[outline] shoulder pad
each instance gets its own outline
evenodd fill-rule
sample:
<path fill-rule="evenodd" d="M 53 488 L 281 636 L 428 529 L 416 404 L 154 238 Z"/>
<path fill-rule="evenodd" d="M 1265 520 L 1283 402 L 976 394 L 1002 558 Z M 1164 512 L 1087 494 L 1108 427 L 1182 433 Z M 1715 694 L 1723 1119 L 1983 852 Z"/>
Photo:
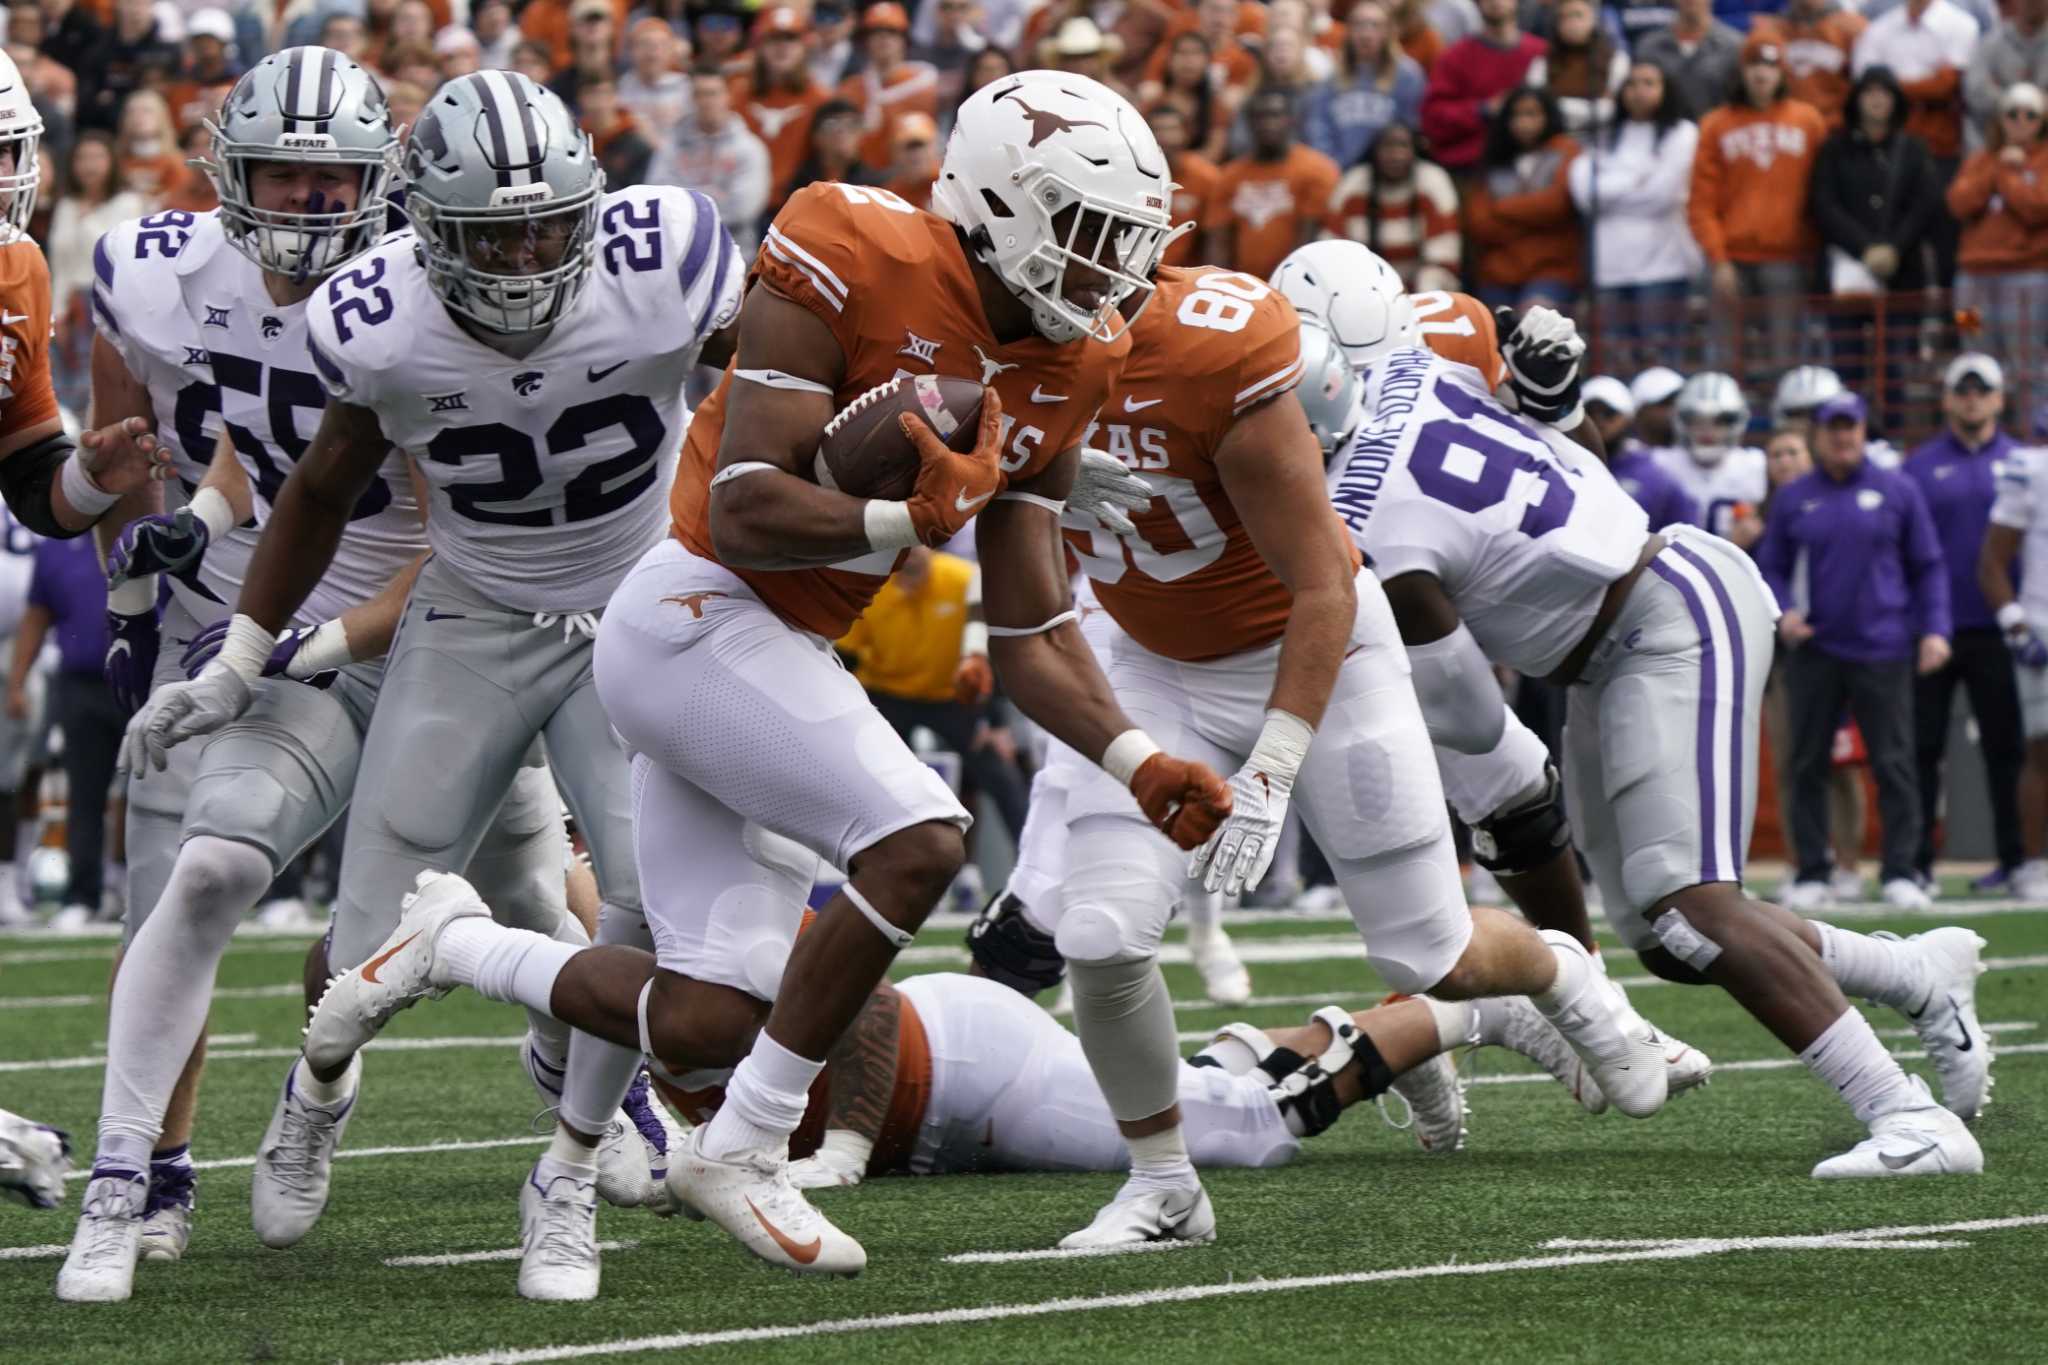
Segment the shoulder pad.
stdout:
<path fill-rule="evenodd" d="M 307 301 L 308 346 L 316 371 L 332 396 L 365 404 L 377 388 L 377 376 L 404 366 L 414 343 L 414 321 L 400 315 L 418 267 L 410 233 L 392 236 L 330 277 Z"/>
<path fill-rule="evenodd" d="M 746 267 L 712 200 L 698 191 L 673 186 L 639 186 L 607 194 L 599 213 L 598 270 L 627 286 L 620 291 L 630 312 L 663 324 L 665 334 L 674 333 L 680 347 L 692 347 L 737 317 Z M 674 329 L 678 300 L 687 331 Z"/>

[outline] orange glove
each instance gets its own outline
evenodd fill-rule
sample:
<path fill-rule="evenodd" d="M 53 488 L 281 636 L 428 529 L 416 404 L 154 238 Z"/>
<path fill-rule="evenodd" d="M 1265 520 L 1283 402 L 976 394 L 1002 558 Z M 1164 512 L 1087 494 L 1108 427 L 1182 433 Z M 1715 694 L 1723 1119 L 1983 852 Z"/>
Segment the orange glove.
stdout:
<path fill-rule="evenodd" d="M 906 502 L 914 527 L 923 544 L 936 548 L 958 533 L 998 490 L 1003 478 L 999 463 L 1002 435 L 1000 399 L 993 389 L 986 389 L 974 450 L 964 454 L 951 450 L 930 426 L 914 415 L 904 413 L 899 419 L 901 429 L 920 454 L 921 466 L 912 495 Z"/>
<path fill-rule="evenodd" d="M 970 654 L 961 659 L 955 673 L 953 682 L 955 698 L 959 704 L 972 706 L 985 703 L 993 693 L 994 677 L 990 661 L 983 654 Z"/>
<path fill-rule="evenodd" d="M 1205 843 L 1232 810 L 1232 800 L 1224 780 L 1204 764 L 1157 753 L 1147 758 L 1131 777 L 1130 788 L 1147 818 L 1179 847 L 1190 852 Z"/>

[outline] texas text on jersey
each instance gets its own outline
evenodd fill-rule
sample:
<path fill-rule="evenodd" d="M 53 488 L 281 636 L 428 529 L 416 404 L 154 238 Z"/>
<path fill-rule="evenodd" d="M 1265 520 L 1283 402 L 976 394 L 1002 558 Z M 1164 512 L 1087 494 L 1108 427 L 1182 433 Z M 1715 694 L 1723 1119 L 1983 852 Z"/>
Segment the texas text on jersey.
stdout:
<path fill-rule="evenodd" d="M 736 317 L 742 271 L 710 200 L 693 190 L 644 186 L 607 194 L 599 208 L 595 264 L 574 310 L 531 353 L 515 359 L 464 332 L 431 288 L 411 231 L 393 236 L 333 278 L 309 303 L 310 352 L 320 378 L 335 397 L 375 410 L 387 438 L 415 455 L 433 494 L 430 545 L 463 580 L 508 606 L 527 611 L 584 611 L 602 606 L 636 559 L 660 536 L 663 520 L 658 492 L 670 474 L 686 412 L 682 389 L 704 340 Z"/>
<path fill-rule="evenodd" d="M 1647 517 L 1596 458 L 1509 412 L 1479 387 L 1472 369 L 1424 350 L 1398 351 L 1373 369 L 1364 399 L 1367 414 L 1346 459 L 1331 472 L 1332 500 L 1383 581 L 1417 570 L 1439 579 L 1490 659 L 1535 676 L 1547 676 L 1585 635 L 1610 584 L 1631 570 L 1648 535 Z"/>
<path fill-rule="evenodd" d="M 295 463 L 305 454 L 327 401 L 307 357 L 306 303 L 273 303 L 259 266 L 227 243 L 218 210 L 200 214 L 172 210 L 120 224 L 95 246 L 94 312 L 104 335 L 136 378 L 147 386 L 158 421 L 158 438 L 170 449 L 182 494 L 189 499 L 205 475 L 223 427 L 256 497 L 258 519 L 264 518 Z M 394 449 L 356 508 L 335 559 L 297 617 L 303 622 L 322 622 L 375 595 L 424 547 L 416 498 L 401 454 Z M 244 526 L 212 542 L 199 566 L 197 586 L 181 575 L 170 578 L 171 589 L 199 623 L 221 618 L 236 598 L 257 531 Z"/>
<path fill-rule="evenodd" d="M 1113 453 L 1154 489 L 1154 502 L 1134 515 L 1136 533 L 1124 537 L 1107 530 L 1066 530 L 1067 543 L 1111 617 L 1141 645 L 1167 657 L 1188 661 L 1217 658 L 1271 643 L 1285 631 L 1292 595 L 1261 557 L 1222 486 L 1214 455 L 1241 412 L 1296 387 L 1303 375 L 1298 316 L 1283 296 L 1252 276 L 1218 269 L 1165 267 L 1156 272 L 1157 294 L 1131 331 L 1132 353 L 1088 437 L 1089 446 Z"/>
<path fill-rule="evenodd" d="M 953 225 L 885 190 L 826 182 L 794 194 L 770 228 L 754 270 L 761 283 L 813 312 L 830 328 L 846 359 L 834 400 L 842 407 L 861 393 L 898 375 L 932 373 L 967 378 L 995 388 L 1003 404 L 1003 470 L 1010 479 L 1029 479 L 1062 452 L 1078 444 L 1129 350 L 1129 340 L 1059 346 L 1035 334 L 1001 345 L 990 334 L 970 264 Z M 880 551 L 828 568 L 765 572 L 732 570 L 783 619 L 831 640 L 843 635 L 893 569 L 900 552 Z M 718 563 L 709 528 L 709 485 L 718 461 L 731 371 L 693 419 L 671 501 L 675 535 L 697 556 Z"/>

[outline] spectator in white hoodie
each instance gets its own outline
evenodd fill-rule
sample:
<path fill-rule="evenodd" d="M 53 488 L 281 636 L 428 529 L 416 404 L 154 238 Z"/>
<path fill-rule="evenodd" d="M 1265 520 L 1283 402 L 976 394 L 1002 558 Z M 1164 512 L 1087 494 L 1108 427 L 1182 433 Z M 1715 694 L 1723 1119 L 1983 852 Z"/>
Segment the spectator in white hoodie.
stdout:
<path fill-rule="evenodd" d="M 1598 133 L 1569 169 L 1569 190 L 1592 239 L 1593 280 L 1613 346 L 1605 363 L 1625 370 L 1652 364 L 1670 352 L 1690 282 L 1702 268 L 1702 257 L 1687 225 L 1686 208 L 1699 129 L 1685 114 L 1677 88 L 1655 62 L 1634 62 L 1621 88 L 1616 123 Z"/>
<path fill-rule="evenodd" d="M 759 221 L 768 203 L 772 182 L 768 149 L 733 109 L 725 73 L 715 65 L 703 64 L 691 76 L 692 113 L 682 120 L 655 154 L 647 174 L 647 184 L 680 185 L 698 190 L 710 197 L 744 257 L 751 258 L 759 242 Z"/>

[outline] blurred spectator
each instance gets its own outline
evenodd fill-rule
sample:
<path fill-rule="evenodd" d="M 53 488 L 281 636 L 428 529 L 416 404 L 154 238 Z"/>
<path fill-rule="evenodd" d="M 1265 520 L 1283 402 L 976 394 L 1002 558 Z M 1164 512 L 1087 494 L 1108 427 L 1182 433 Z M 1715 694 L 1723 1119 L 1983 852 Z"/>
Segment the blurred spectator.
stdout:
<path fill-rule="evenodd" d="M 1199 33 L 1183 33 L 1169 44 L 1162 79 L 1147 81 L 1141 92 L 1140 106 L 1148 110 L 1166 103 L 1178 108 L 1188 120 L 1192 147 L 1211 161 L 1220 161 L 1227 149 L 1228 138 L 1238 103 L 1237 92 L 1217 75 L 1208 40 Z"/>
<path fill-rule="evenodd" d="M 315 41 L 317 45 L 329 47 L 360 63 L 365 62 L 369 49 L 368 36 L 360 15 L 344 11 L 335 11 L 325 16 L 320 22 Z"/>
<path fill-rule="evenodd" d="M 1312 46 L 1303 29 L 1297 26 L 1276 24 L 1270 26 L 1261 51 L 1260 86 L 1283 88 L 1296 95 L 1298 107 L 1311 91 L 1316 89 L 1333 74 L 1333 64 L 1328 54 Z"/>
<path fill-rule="evenodd" d="M 938 143 L 936 122 L 928 116 L 914 113 L 903 116 L 896 123 L 893 158 L 887 173 L 886 188 L 920 209 L 929 209 L 932 187 L 938 176 L 941 158 Z"/>
<path fill-rule="evenodd" d="M 918 27 L 913 23 L 913 42 L 916 55 L 929 63 L 939 72 L 942 97 L 949 100 L 956 94 L 964 78 L 965 69 L 976 55 L 991 45 L 981 26 L 981 8 L 976 0 L 934 0 L 927 8 L 933 17 L 928 40 L 917 38 Z"/>
<path fill-rule="evenodd" d="M 122 109 L 115 141 L 123 184 L 153 206 L 182 181 L 185 169 L 184 157 L 177 143 L 168 104 L 155 90 L 140 90 L 129 96 Z"/>
<path fill-rule="evenodd" d="M 1658 63 L 1678 89 L 1686 108 L 1701 118 L 1730 99 L 1743 48 L 1743 35 L 1714 17 L 1712 0 L 1676 0 L 1676 17 L 1669 27 L 1650 33 L 1635 47 L 1635 58 Z"/>
<path fill-rule="evenodd" d="M 2001 891 L 2022 861 L 2017 792 L 2023 736 L 2012 662 L 1993 612 L 1978 582 L 1978 567 L 1996 493 L 1997 469 L 2017 449 L 2017 443 L 1998 426 L 2005 406 L 2003 370 L 1993 358 L 1980 353 L 1965 353 L 1952 360 L 1943 376 L 1945 431 L 1914 450 L 1902 468 L 1920 489 L 1941 544 L 1947 575 L 1953 633 L 1951 661 L 1919 679 L 1915 708 L 1920 801 L 1925 817 L 1916 865 L 1923 877 L 1931 877 L 1951 711 L 1957 686 L 1967 689 L 1987 784 L 1998 869 L 1977 884 L 1977 890 Z"/>
<path fill-rule="evenodd" d="M 1338 71 L 1329 84 L 1309 94 L 1304 107 L 1304 141 L 1345 168 L 1357 165 L 1383 129 L 1394 122 L 1417 126 L 1427 80 L 1420 66 L 1395 44 L 1387 8 L 1380 0 L 1356 0 L 1345 19 L 1343 44 L 1338 53 Z"/>
<path fill-rule="evenodd" d="M 818 181 L 830 181 L 861 185 L 881 184 L 881 174 L 860 160 L 859 150 L 862 134 L 860 116 L 850 103 L 834 98 L 820 106 L 811 120 L 811 152 L 792 179 L 791 192 Z"/>
<path fill-rule="evenodd" d="M 610 0 L 529 0 L 518 15 L 519 28 L 526 39 L 541 44 L 546 49 L 551 67 L 558 69 L 569 66 L 573 60 L 572 39 L 578 19 L 586 13 L 594 15 L 600 13 L 613 22 L 613 33 L 618 32 L 625 17 L 625 7 Z"/>
<path fill-rule="evenodd" d="M 211 157 L 211 133 L 204 123 L 196 123 L 186 127 L 181 137 L 180 154 L 185 162 L 176 185 L 159 200 L 160 209 L 197 213 L 208 212 L 219 206 L 219 197 L 212 178 L 198 166 L 191 164 L 195 158 Z"/>
<path fill-rule="evenodd" d="M 1053 36 L 1041 42 L 1037 48 L 1038 65 L 1043 68 L 1067 71 L 1093 79 L 1126 94 L 1112 71 L 1121 53 L 1121 41 L 1112 34 L 1107 35 L 1089 18 L 1082 16 L 1064 20 Z"/>
<path fill-rule="evenodd" d="M 72 121 L 76 113 L 78 82 L 73 71 L 41 49 L 48 28 L 43 11 L 31 0 L 18 0 L 6 10 L 6 49 L 21 72 L 32 101 L 45 120 L 48 139 L 68 146 Z"/>
<path fill-rule="evenodd" d="M 1168 176 L 1174 183 L 1172 218 L 1174 225 L 1196 224 L 1170 243 L 1160 263 L 1179 267 L 1195 263 L 1201 231 L 1199 220 L 1205 215 L 1220 178 L 1219 168 L 1188 148 L 1188 121 L 1180 109 L 1170 104 L 1159 104 L 1148 115 L 1148 124 L 1168 159 Z"/>
<path fill-rule="evenodd" d="M 410 82 L 392 81 L 385 85 L 390 119 L 393 127 L 409 131 L 424 109 L 431 92 Z"/>
<path fill-rule="evenodd" d="M 1565 309 L 1583 278 L 1581 233 L 1568 188 L 1569 166 L 1578 153 L 1578 143 L 1562 131 L 1558 108 L 1548 92 L 1524 87 L 1509 94 L 1491 121 L 1480 173 L 1468 182 L 1465 203 L 1467 233 L 1474 247 L 1478 296 L 1491 306 L 1545 303 Z"/>
<path fill-rule="evenodd" d="M 689 81 L 677 67 L 684 48 L 671 29 L 659 19 L 645 18 L 633 22 L 626 44 L 626 68 L 616 85 L 620 106 L 641 122 L 644 133 L 651 138 L 661 137 L 681 119 L 690 103 Z M 736 78 L 735 101 L 743 110 L 749 78 Z M 796 13 L 783 6 L 764 14 L 764 23 L 769 16 Z M 796 45 L 800 60 L 801 40 Z"/>
<path fill-rule="evenodd" d="M 828 97 L 828 92 L 813 79 L 806 61 L 804 42 L 809 26 L 798 8 L 782 5 L 763 12 L 754 24 L 754 51 L 748 70 L 733 80 L 733 99 L 743 119 L 770 152 L 771 206 L 779 207 L 809 149 L 811 115 Z M 651 48 L 663 36 L 659 26 L 643 20 L 636 28 L 633 55 L 636 73 L 651 66 Z"/>
<path fill-rule="evenodd" d="M 1123 88 L 1137 89 L 1155 52 L 1161 47 L 1176 16 L 1171 7 L 1156 0 L 1054 0 L 1033 12 L 1022 26 L 1022 42 L 1027 50 L 1036 50 L 1036 45 L 1057 33 L 1064 22 L 1085 17 L 1117 42 L 1117 51 L 1111 62 L 1111 70 Z M 1002 36 L 989 26 L 996 45 L 1005 45 Z"/>
<path fill-rule="evenodd" d="M 1165 41 L 1155 49 L 1145 70 L 1141 96 L 1148 104 L 1154 96 L 1145 92 L 1154 86 L 1184 86 L 1185 81 L 1169 80 L 1168 65 L 1182 55 L 1184 38 L 1191 33 L 1202 37 L 1207 65 L 1206 72 L 1214 88 L 1242 92 L 1258 78 L 1258 58 L 1240 42 L 1243 15 L 1240 0 L 1194 0 L 1188 11 L 1181 15 L 1167 33 Z"/>
<path fill-rule="evenodd" d="M 847 0 L 816 0 L 812 8 L 813 41 L 811 45 L 810 65 L 813 78 L 828 89 L 834 89 L 853 66 L 855 54 L 853 13 Z"/>
<path fill-rule="evenodd" d="M 1039 13 L 1060 6 L 1035 6 L 1034 0 L 968 0 L 952 7 L 952 13 L 965 15 L 951 24 L 955 31 L 950 40 L 945 32 L 949 24 L 948 7 L 939 0 L 921 0 L 913 6 L 912 43 L 915 48 L 944 48 L 949 42 L 966 48 L 967 56 L 993 46 L 1007 51 L 1026 46 L 1051 30 L 1044 26 L 1036 33 L 1029 32 L 1026 19 L 1036 19 Z M 950 68 L 956 73 L 964 67 L 964 62 Z M 1106 29 L 1111 21 L 1107 17 L 1101 21 Z M 1104 10 L 1113 8 L 1105 3 Z"/>
<path fill-rule="evenodd" d="M 1297 141 L 1294 97 L 1284 90 L 1260 90 L 1246 102 L 1251 152 L 1222 166 L 1207 229 L 1210 235 L 1209 260 L 1261 279 L 1267 278 L 1292 249 L 1316 238 L 1339 174 L 1334 161 Z"/>
<path fill-rule="evenodd" d="M 387 45 L 383 55 L 383 65 L 376 71 L 380 82 L 404 80 L 434 89 L 441 80 L 441 62 L 432 47 L 408 44 L 404 45 Z M 608 80 L 612 75 L 608 61 L 597 66 L 592 74 Z M 580 73 L 574 78 L 579 81 L 583 78 Z M 574 101 L 565 95 L 573 107 Z"/>
<path fill-rule="evenodd" d="M 1955 295 L 1958 308 L 1974 310 L 1982 322 L 1988 349 L 2006 363 L 2016 365 L 2039 350 L 2038 340 L 2048 322 L 2048 141 L 2042 137 L 2048 101 L 2040 87 L 2023 83 L 2009 87 L 1998 100 L 1999 118 L 1986 132 L 1986 146 L 1968 158 L 1947 191 L 1947 207 L 1961 227 Z"/>
<path fill-rule="evenodd" d="M 1557 102 L 1564 130 L 1576 136 L 1613 123 L 1616 97 L 1630 71 L 1630 60 L 1601 26 L 1595 0 L 1556 0 L 1550 47 L 1530 65 L 1525 81 L 1531 86 L 1547 90 Z"/>
<path fill-rule="evenodd" d="M 957 118 L 959 104 L 985 85 L 1011 74 L 1017 69 L 1013 58 L 1003 49 L 991 46 L 978 53 L 964 70 L 961 88 L 953 106 L 946 111 L 941 123 L 941 135 L 949 137 L 953 125 Z"/>
<path fill-rule="evenodd" d="M 1676 14 L 1671 0 L 1619 0 L 1612 5 L 1614 21 L 1624 42 L 1633 52 L 1652 34 L 1671 25 Z"/>
<path fill-rule="evenodd" d="M 470 27 L 480 46 L 479 61 L 484 69 L 506 69 L 512 65 L 513 52 L 520 38 L 520 31 L 513 22 L 513 12 L 508 0 L 476 0 L 471 6 Z"/>
<path fill-rule="evenodd" d="M 1789 0 L 1783 15 L 1757 15 L 1749 31 L 1779 45 L 1785 53 L 1788 94 L 1817 108 L 1831 130 L 1843 126 L 1849 101 L 1852 53 L 1868 24 L 1863 16 L 1830 0 Z"/>
<path fill-rule="evenodd" d="M 524 75 L 538 85 L 549 86 L 555 78 L 557 68 L 551 63 L 547 46 L 523 38 L 514 48 L 509 69 Z"/>
<path fill-rule="evenodd" d="M 692 113 L 679 123 L 660 147 L 647 171 L 648 184 L 683 186 L 700 191 L 712 199 L 744 258 L 751 259 L 758 244 L 761 218 L 768 204 L 772 182 L 768 149 L 732 109 L 731 92 L 724 73 L 716 66 L 701 63 L 691 75 Z"/>
<path fill-rule="evenodd" d="M 1415 132 L 1402 123 L 1385 126 L 1363 160 L 1344 174 L 1333 193 L 1326 225 L 1329 235 L 1361 241 L 1387 261 L 1399 274 L 1410 292 L 1458 289 L 1462 250 L 1459 201 L 1455 184 L 1446 170 L 1417 155 Z"/>
<path fill-rule="evenodd" d="M 1924 909 L 1930 901 L 1914 879 L 1922 816 L 1913 760 L 1912 717 L 1915 674 L 1931 673 L 1948 663 L 1950 612 L 1941 546 L 1916 482 L 1902 473 L 1877 468 L 1865 459 L 1864 402 L 1845 392 L 1817 408 L 1812 440 L 1816 471 L 1784 487 L 1772 500 L 1756 558 L 1785 611 L 1778 625 L 1779 640 L 1791 651 L 1785 663 L 1794 790 L 1791 818 L 1800 884 L 1824 887 L 1830 876 L 1827 786 L 1836 721 L 1846 705 L 1863 737 L 1878 790 L 1883 827 L 1882 894 L 1899 909 Z M 1802 896 L 1825 901 L 1825 891 Z"/>
<path fill-rule="evenodd" d="M 69 880 L 64 914 L 81 920 L 99 916 L 105 883 L 106 811 L 127 716 L 101 675 L 108 643 L 105 575 L 91 537 L 42 540 L 37 546 L 26 608 L 16 633 L 7 700 L 10 715 L 26 716 L 24 682 L 51 629 L 56 631 L 59 662 L 47 692 L 51 721 L 63 734 L 62 763 L 68 782 L 66 827 Z"/>
<path fill-rule="evenodd" d="M 1700 518 L 1697 503 L 1641 443 L 1627 437 L 1636 411 L 1630 389 L 1612 376 L 1600 375 L 1586 381 L 1581 391 L 1586 413 L 1601 434 L 1609 470 L 1626 493 L 1643 508 L 1654 531 L 1673 524 L 1696 524 Z"/>
<path fill-rule="evenodd" d="M 1449 46 L 1431 69 L 1423 104 L 1421 130 L 1431 147 L 1434 158 L 1454 174 L 1477 169 L 1487 146 L 1488 129 L 1507 94 L 1523 84 L 1529 67 L 1547 46 L 1542 39 L 1522 31 L 1517 20 L 1516 0 L 1484 0 L 1481 8 L 1483 31 Z"/>
<path fill-rule="evenodd" d="M 1744 46 L 1734 102 L 1708 113 L 1701 122 L 1687 210 L 1691 230 L 1712 270 L 1712 289 L 1725 317 L 1738 318 L 1741 299 L 1761 299 L 1770 334 L 1770 356 L 1782 358 L 1796 355 L 1803 297 L 1809 292 L 1817 239 L 1806 209 L 1813 169 L 1826 129 L 1817 110 L 1784 94 L 1783 52 L 1776 44 L 1753 37 Z"/>
<path fill-rule="evenodd" d="M 1854 47 L 1853 62 L 1856 74 L 1878 65 L 1889 67 L 1899 81 L 1909 103 L 1905 128 L 1923 140 L 1947 178 L 1962 150 L 1962 76 L 1970 61 L 1979 36 L 1978 24 L 1950 0 L 1911 0 L 1874 19 Z"/>
<path fill-rule="evenodd" d="M 1680 373 L 1658 364 L 1638 373 L 1630 383 L 1630 395 L 1635 407 L 1632 439 L 1650 452 L 1667 451 L 1682 454 L 1677 448 L 1676 402 L 1686 380 Z"/>
<path fill-rule="evenodd" d="M 730 76 L 744 65 L 743 49 L 746 44 L 746 35 L 739 16 L 722 10 L 713 9 L 699 14 L 693 29 L 697 64 L 715 63 Z"/>
<path fill-rule="evenodd" d="M 2009 16 L 1979 38 L 1965 74 L 1963 86 L 1967 118 L 1971 127 L 1989 124 L 1997 115 L 1997 95 L 2006 87 L 2023 82 L 2048 90 L 2048 4 L 2048 0 L 2013 0 Z"/>
<path fill-rule="evenodd" d="M 937 71 L 928 63 L 909 60 L 907 53 L 908 18 L 896 0 L 881 0 L 862 11 L 858 38 L 864 62 L 862 71 L 843 80 L 838 94 L 862 113 L 864 128 L 861 156 L 872 166 L 885 166 L 891 158 L 894 120 L 912 111 L 937 118 Z"/>
<path fill-rule="evenodd" d="M 444 82 L 457 79 L 483 69 L 483 48 L 472 31 L 459 25 L 448 25 L 439 30 L 434 36 L 432 47 L 440 78 Z"/>
<path fill-rule="evenodd" d="M 1415 61 L 1427 77 L 1447 44 L 1441 32 L 1431 24 L 1425 0 L 1391 0 L 1390 17 L 1395 38 L 1403 53 Z"/>
<path fill-rule="evenodd" d="M 49 232 L 44 244 L 51 271 L 53 316 L 60 319 L 76 305 L 83 318 L 82 296 L 93 280 L 92 251 L 99 237 L 122 221 L 145 213 L 149 206 L 142 197 L 124 188 L 111 137 L 100 130 L 82 132 L 73 145 L 63 182 L 65 186 L 53 212 Z"/>
<path fill-rule="evenodd" d="M 86 64 L 95 57 L 107 34 L 99 16 L 106 13 L 104 6 L 80 5 L 73 0 L 43 0 L 40 6 L 43 28 L 39 44 L 42 53 L 71 72 L 83 82 Z"/>
<path fill-rule="evenodd" d="M 387 52 L 399 49 L 433 49 L 437 26 L 432 9 L 424 0 L 400 0 L 393 9 L 385 46 Z"/>
<path fill-rule="evenodd" d="M 618 70 L 619 40 L 610 0 L 575 0 L 569 44 L 570 60 L 549 84 L 573 108 L 577 107 L 580 89 L 585 82 L 614 80 Z M 396 63 L 387 68 L 398 75 Z M 700 55 L 700 64 L 711 59 Z"/>
<path fill-rule="evenodd" d="M 167 82 L 178 69 L 180 55 L 175 45 L 161 38 L 151 0 L 114 0 L 114 22 L 99 44 L 78 63 L 68 63 L 79 78 L 82 90 L 77 121 L 81 127 L 112 130 L 118 122 L 121 108 L 128 95 L 146 85 Z"/>
<path fill-rule="evenodd" d="M 591 136 L 595 157 L 604 171 L 607 191 L 640 184 L 646 180 L 654 149 L 635 118 L 620 103 L 616 81 L 609 79 L 584 80 L 579 90 L 579 125 Z"/>
<path fill-rule="evenodd" d="M 1622 86 L 1616 122 L 1596 133 L 1587 149 L 1570 166 L 1569 185 L 1573 202 L 1592 235 L 1592 267 L 1602 315 L 1612 342 L 1619 345 L 1619 363 L 1631 371 L 1668 354 L 1683 315 L 1688 289 L 1703 261 L 1687 224 L 1686 209 L 1699 130 L 1683 113 L 1680 98 L 1661 68 L 1648 61 L 1635 62 Z"/>

